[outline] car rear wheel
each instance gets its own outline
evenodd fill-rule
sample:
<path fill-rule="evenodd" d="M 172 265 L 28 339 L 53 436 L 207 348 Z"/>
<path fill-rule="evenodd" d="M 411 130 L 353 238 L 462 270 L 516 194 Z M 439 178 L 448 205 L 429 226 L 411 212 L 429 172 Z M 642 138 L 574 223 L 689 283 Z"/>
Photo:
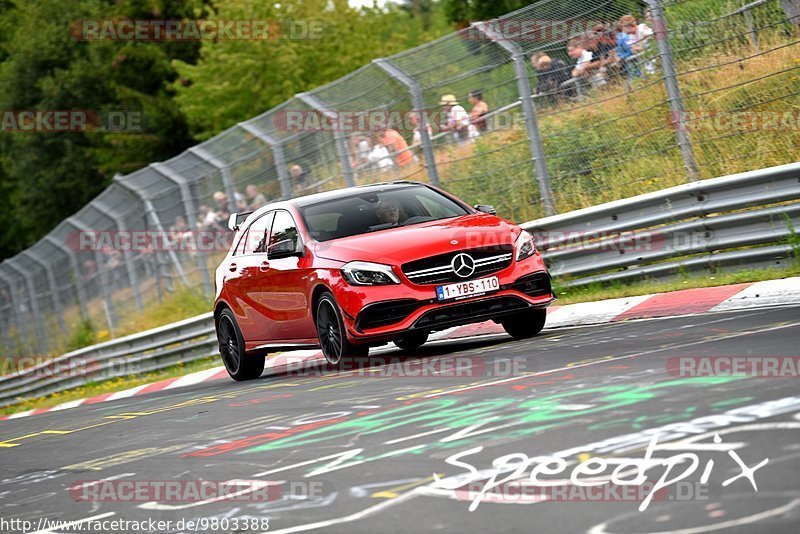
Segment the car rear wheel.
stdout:
<path fill-rule="evenodd" d="M 523 339 L 532 337 L 538 334 L 544 327 L 546 320 L 546 309 L 535 309 L 503 318 L 500 322 L 507 333 L 516 339 Z"/>
<path fill-rule="evenodd" d="M 397 338 L 393 341 L 396 346 L 402 350 L 409 351 L 417 349 L 427 342 L 430 333 L 422 331 L 424 332 L 409 332 Z"/>
<path fill-rule="evenodd" d="M 237 381 L 251 380 L 257 378 L 262 374 L 265 364 L 265 356 L 246 355 L 245 350 L 245 341 L 235 319 L 233 312 L 229 309 L 225 309 L 220 314 L 217 325 L 217 334 L 220 354 L 227 371 L 232 378 Z"/>
<path fill-rule="evenodd" d="M 368 345 L 353 345 L 347 338 L 339 307 L 331 293 L 323 293 L 317 304 L 316 313 L 316 326 L 321 349 L 323 354 L 328 362 L 333 365 L 338 364 L 342 357 L 360 357 L 368 355 L 369 349 Z"/>

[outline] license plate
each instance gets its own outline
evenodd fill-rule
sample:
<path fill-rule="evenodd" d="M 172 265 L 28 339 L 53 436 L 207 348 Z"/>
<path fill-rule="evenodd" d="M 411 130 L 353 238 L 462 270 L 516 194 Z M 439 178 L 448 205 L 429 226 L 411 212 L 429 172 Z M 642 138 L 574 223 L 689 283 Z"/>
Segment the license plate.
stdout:
<path fill-rule="evenodd" d="M 499 289 L 499 284 L 498 277 L 494 276 L 485 278 L 445 285 L 437 286 L 436 291 L 438 300 L 458 299 L 481 295 L 490 291 L 494 291 Z"/>

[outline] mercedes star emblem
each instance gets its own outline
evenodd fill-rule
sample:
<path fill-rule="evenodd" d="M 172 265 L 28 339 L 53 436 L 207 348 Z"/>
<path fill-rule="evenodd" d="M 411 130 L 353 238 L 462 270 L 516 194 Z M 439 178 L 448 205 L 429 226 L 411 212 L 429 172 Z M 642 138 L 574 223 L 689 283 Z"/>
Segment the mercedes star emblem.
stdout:
<path fill-rule="evenodd" d="M 451 265 L 456 275 L 462 278 L 466 278 L 472 275 L 475 270 L 475 263 L 473 258 L 469 255 L 464 253 L 460 253 L 453 258 Z"/>

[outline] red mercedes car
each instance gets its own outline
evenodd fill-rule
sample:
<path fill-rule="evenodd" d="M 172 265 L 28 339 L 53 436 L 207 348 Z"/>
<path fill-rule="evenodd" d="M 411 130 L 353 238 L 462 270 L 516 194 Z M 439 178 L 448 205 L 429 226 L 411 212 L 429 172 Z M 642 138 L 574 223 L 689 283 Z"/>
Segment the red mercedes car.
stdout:
<path fill-rule="evenodd" d="M 500 323 L 509 334 L 517 339 L 536 335 L 544 327 L 547 306 L 555 300 L 548 272 L 529 232 L 494 215 L 492 206 L 480 205 L 472 207 L 442 190 L 426 184 L 405 181 L 349 188 L 273 203 L 249 214 L 231 217 L 231 229 L 237 231 L 230 251 L 217 270 L 214 317 L 221 356 L 231 377 L 241 381 L 261 376 L 266 353 L 301 348 L 320 348 L 329 363 L 336 364 L 344 356 L 367 356 L 369 347 L 394 342 L 400 349 L 413 350 L 427 341 L 429 333 L 459 325 L 490 320 Z"/>

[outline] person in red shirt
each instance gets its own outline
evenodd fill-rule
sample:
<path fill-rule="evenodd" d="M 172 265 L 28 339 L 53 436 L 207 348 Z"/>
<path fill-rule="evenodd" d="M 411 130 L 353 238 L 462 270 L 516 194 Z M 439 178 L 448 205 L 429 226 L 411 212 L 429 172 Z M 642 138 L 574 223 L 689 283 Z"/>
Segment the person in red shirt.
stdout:
<path fill-rule="evenodd" d="M 387 148 L 394 158 L 396 165 L 400 167 L 407 165 L 413 161 L 413 155 L 412 151 L 408 150 L 408 144 L 402 135 L 397 131 L 391 128 L 386 128 L 380 136 L 380 142 Z"/>

